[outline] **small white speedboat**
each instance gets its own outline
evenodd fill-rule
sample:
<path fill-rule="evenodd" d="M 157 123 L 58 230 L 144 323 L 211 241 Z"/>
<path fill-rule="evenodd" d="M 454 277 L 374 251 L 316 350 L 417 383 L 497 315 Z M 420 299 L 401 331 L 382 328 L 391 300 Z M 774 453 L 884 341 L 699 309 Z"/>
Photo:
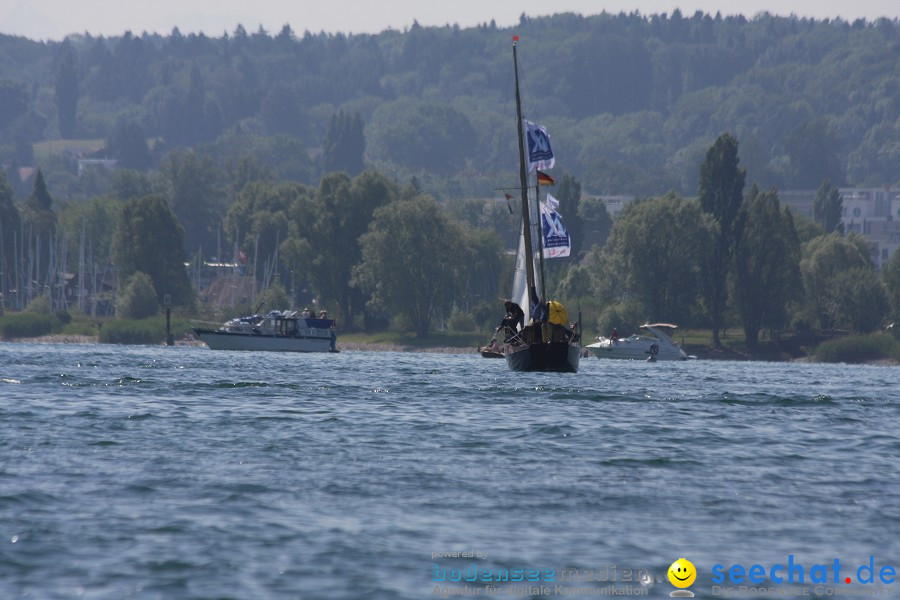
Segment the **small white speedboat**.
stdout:
<path fill-rule="evenodd" d="M 652 336 L 634 334 L 626 338 L 615 339 L 600 337 L 598 342 L 585 346 L 599 358 L 643 360 L 686 360 L 690 358 L 672 338 L 659 328 L 676 329 L 676 325 L 663 323 L 643 324 L 641 328 L 649 332 Z"/>

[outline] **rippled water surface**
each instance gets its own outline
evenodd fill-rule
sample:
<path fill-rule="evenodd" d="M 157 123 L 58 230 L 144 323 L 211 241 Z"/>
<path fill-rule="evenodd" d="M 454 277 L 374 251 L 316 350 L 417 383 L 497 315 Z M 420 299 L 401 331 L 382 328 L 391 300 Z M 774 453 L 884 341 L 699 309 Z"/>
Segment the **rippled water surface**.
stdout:
<path fill-rule="evenodd" d="M 789 554 L 806 563 L 833 561 L 900 565 L 900 367 L 722 362 L 654 363 L 583 360 L 579 374 L 513 374 L 502 361 L 467 355 L 347 352 L 336 355 L 246 354 L 185 347 L 126 347 L 0 343 L 0 598 L 434 598 L 434 567 L 464 569 L 473 559 L 434 558 L 435 553 L 479 551 L 478 566 L 490 568 L 633 568 L 663 576 L 675 557 L 688 556 L 700 572 L 698 596 L 708 595 L 711 565 L 785 562 Z M 665 599 L 672 586 L 655 582 L 648 595 Z"/>

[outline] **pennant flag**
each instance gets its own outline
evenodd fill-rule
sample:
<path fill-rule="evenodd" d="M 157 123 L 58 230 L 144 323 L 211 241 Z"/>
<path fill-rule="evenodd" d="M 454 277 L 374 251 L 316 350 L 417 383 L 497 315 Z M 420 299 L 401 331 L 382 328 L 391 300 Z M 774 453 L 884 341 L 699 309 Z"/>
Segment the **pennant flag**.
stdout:
<path fill-rule="evenodd" d="M 512 216 L 513 210 L 510 204 L 509 205 L 509 201 L 513 199 L 513 196 L 507 193 L 504 193 L 505 197 L 506 197 L 507 205 L 509 212 Z"/>
<path fill-rule="evenodd" d="M 555 184 L 555 179 L 550 175 L 545 173 L 540 170 L 537 170 L 537 180 L 539 185 L 547 186 L 551 186 Z"/>
<path fill-rule="evenodd" d="M 548 193 L 546 202 L 540 204 L 544 250 L 543 254 L 544 258 L 566 257 L 570 255 L 571 245 L 570 237 L 557 210 L 559 202 Z"/>
<path fill-rule="evenodd" d="M 550 169 L 556 164 L 550 143 L 550 137 L 547 131 L 543 126 L 537 125 L 526 120 L 525 123 L 527 135 L 528 161 L 528 170 L 532 172 L 535 168 L 542 169 Z"/>

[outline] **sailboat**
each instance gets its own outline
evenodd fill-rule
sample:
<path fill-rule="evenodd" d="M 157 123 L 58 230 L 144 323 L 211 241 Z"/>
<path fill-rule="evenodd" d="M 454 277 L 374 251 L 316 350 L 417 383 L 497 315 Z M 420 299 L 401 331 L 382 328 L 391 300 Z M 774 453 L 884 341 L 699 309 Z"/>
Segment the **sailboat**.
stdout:
<path fill-rule="evenodd" d="M 570 327 L 566 311 L 560 302 L 549 301 L 544 297 L 543 274 L 544 249 L 543 244 L 543 231 L 539 232 L 537 253 L 533 240 L 533 223 L 542 221 L 534 202 L 529 199 L 528 171 L 526 161 L 524 131 L 526 124 L 523 118 L 519 85 L 517 54 L 518 36 L 514 36 L 513 49 L 517 127 L 518 132 L 519 170 L 521 197 L 522 226 L 516 261 L 516 273 L 514 277 L 512 299 L 526 311 L 527 325 L 508 339 L 504 354 L 509 368 L 515 371 L 577 372 L 581 353 L 580 326 Z"/>

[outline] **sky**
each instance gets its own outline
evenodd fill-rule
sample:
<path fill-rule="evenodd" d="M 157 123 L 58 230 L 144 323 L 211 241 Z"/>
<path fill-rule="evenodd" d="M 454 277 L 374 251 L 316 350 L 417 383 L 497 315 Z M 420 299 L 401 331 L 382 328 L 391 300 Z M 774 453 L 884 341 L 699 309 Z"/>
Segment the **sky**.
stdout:
<path fill-rule="evenodd" d="M 900 0 L 744 0 L 737 2 L 706 0 L 391 0 L 384 2 L 369 0 L 103 0 L 0 0 L 0 33 L 23 36 L 35 40 L 62 40 L 67 34 L 88 32 L 95 36 L 120 36 L 128 30 L 137 35 L 143 32 L 169 34 L 176 25 L 182 34 L 199 33 L 217 37 L 226 31 L 231 33 L 239 23 L 251 34 L 262 27 L 274 36 L 287 23 L 296 33 L 310 32 L 377 33 L 386 29 L 405 30 L 415 21 L 424 26 L 442 26 L 448 24 L 470 27 L 493 20 L 502 27 L 515 25 L 522 13 L 534 17 L 563 12 L 572 12 L 587 15 L 638 11 L 643 15 L 670 13 L 677 8 L 688 17 L 698 10 L 712 14 L 742 14 L 749 17 L 764 11 L 778 15 L 795 14 L 800 17 L 857 19 L 900 18 Z"/>

